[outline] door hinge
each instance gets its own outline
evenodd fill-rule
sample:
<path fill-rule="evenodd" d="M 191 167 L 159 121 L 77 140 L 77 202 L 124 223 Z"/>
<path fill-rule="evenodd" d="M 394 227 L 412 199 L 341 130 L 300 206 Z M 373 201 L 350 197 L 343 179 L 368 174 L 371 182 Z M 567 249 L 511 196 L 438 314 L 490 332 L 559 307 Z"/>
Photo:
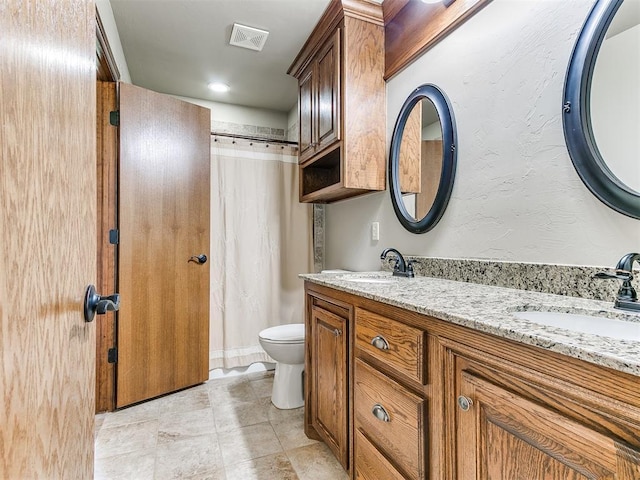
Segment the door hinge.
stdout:
<path fill-rule="evenodd" d="M 120 121 L 119 112 L 118 110 L 114 110 L 116 111 L 111 111 L 109 117 L 109 121 L 112 126 L 119 126 Z"/>
<path fill-rule="evenodd" d="M 117 363 L 118 359 L 118 355 L 117 348 L 113 347 L 115 348 L 110 348 L 108 351 L 108 363 Z"/>
<path fill-rule="evenodd" d="M 111 229 L 109 232 L 109 243 L 113 245 L 117 245 L 119 242 L 119 230 L 117 229 Z"/>

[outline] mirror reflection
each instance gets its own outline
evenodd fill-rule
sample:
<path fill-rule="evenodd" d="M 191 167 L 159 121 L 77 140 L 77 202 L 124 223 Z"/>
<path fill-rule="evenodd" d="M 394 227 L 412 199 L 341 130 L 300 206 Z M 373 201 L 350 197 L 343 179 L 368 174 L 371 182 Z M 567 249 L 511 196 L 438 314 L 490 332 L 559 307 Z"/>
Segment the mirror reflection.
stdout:
<path fill-rule="evenodd" d="M 628 187 L 636 192 L 640 192 L 640 117 L 640 55 L 638 51 L 640 43 L 640 0 L 624 0 L 615 15 L 607 30 L 605 38 L 598 53 L 593 73 L 590 96 L 591 119 L 594 138 L 601 155 L 612 174 Z"/>
<path fill-rule="evenodd" d="M 408 214 L 415 222 L 425 217 L 433 205 L 439 186 L 443 163 L 442 128 L 435 105 L 429 98 L 424 98 L 416 103 L 407 119 L 401 141 L 399 159 L 400 188 L 404 205 Z"/>

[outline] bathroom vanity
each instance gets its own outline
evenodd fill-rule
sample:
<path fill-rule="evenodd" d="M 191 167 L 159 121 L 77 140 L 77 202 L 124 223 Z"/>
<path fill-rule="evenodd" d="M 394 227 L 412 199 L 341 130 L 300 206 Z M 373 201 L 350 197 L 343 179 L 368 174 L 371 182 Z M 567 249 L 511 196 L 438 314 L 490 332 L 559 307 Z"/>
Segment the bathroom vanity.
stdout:
<path fill-rule="evenodd" d="M 306 309 L 306 347 L 305 434 L 326 442 L 353 479 L 372 480 L 397 479 L 601 479 L 640 480 L 640 349 L 638 341 L 612 338 L 537 324 L 515 315 L 533 311 L 584 313 L 610 318 L 621 315 L 611 303 L 424 277 L 396 278 L 385 272 L 366 274 L 327 274 L 305 275 Z M 629 314 L 626 319 L 640 321 L 640 317 Z"/>

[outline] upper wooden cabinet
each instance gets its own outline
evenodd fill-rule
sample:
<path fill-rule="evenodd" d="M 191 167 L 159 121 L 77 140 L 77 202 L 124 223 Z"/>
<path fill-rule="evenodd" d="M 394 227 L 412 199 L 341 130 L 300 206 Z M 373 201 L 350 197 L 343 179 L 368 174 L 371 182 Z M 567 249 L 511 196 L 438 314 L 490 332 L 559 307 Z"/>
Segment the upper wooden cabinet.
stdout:
<path fill-rule="evenodd" d="M 287 72 L 299 80 L 300 202 L 326 203 L 374 191 L 385 189 L 385 114 L 384 49 L 384 30 L 381 5 L 367 0 L 332 0 L 316 27 Z"/>

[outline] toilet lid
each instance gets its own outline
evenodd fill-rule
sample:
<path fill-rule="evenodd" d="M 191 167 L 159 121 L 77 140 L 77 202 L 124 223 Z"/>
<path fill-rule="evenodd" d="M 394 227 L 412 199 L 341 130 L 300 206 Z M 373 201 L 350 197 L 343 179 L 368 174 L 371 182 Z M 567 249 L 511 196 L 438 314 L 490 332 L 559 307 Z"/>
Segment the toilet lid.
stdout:
<path fill-rule="evenodd" d="M 260 332 L 259 336 L 264 339 L 276 342 L 300 342 L 304 340 L 305 332 L 304 324 L 300 323 L 298 324 L 289 324 L 268 328 Z"/>

